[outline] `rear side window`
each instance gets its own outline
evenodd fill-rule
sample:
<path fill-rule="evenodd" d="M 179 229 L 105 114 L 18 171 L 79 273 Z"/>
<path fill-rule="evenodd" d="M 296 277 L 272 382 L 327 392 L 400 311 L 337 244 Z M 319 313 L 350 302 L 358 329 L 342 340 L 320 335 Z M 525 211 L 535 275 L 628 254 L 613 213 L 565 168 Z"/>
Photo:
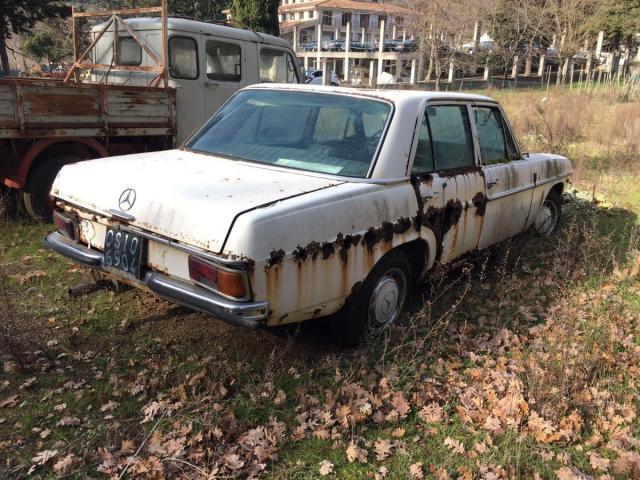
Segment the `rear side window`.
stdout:
<path fill-rule="evenodd" d="M 199 74 L 197 45 L 195 39 L 188 37 L 184 37 L 172 36 L 169 41 L 169 55 L 170 73 L 173 78 L 184 79 L 188 79 L 192 80 L 198 78 Z"/>
<path fill-rule="evenodd" d="M 460 105 L 440 105 L 427 107 L 427 119 L 430 129 L 435 160 L 435 169 L 440 170 L 474 166 L 474 156 L 473 143 L 468 115 L 466 106 Z"/>
<path fill-rule="evenodd" d="M 261 83 L 299 83 L 296 72 L 295 64 L 293 59 L 290 54 L 284 51 L 273 49 L 264 48 L 260 50 L 259 60 L 260 80 Z"/>
<path fill-rule="evenodd" d="M 239 45 L 217 41 L 209 40 L 206 43 L 206 70 L 207 78 L 211 80 L 240 82 L 241 78 L 241 49 Z"/>
<path fill-rule="evenodd" d="M 475 121 L 481 153 L 482 161 L 484 165 L 489 165 L 499 163 L 508 162 L 510 158 L 505 139 L 504 129 L 501 118 L 500 112 L 497 108 L 485 107 L 476 107 L 474 110 Z"/>
<path fill-rule="evenodd" d="M 141 64 L 142 58 L 142 47 L 131 37 L 124 37 L 122 36 L 118 38 L 118 65 L 124 65 L 137 66 Z"/>
<path fill-rule="evenodd" d="M 420 130 L 418 140 L 412 171 L 414 174 L 429 172 L 434 170 L 434 162 L 430 131 L 427 116 L 425 112 Z"/>

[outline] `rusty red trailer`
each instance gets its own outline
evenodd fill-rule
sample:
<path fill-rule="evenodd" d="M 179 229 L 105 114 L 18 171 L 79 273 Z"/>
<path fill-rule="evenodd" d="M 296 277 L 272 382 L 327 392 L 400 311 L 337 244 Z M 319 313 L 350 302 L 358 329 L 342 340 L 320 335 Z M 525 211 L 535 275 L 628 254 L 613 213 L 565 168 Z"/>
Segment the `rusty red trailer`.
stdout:
<path fill-rule="evenodd" d="M 48 188 L 57 172 L 64 164 L 97 157 L 169 148 L 173 145 L 176 132 L 176 91 L 172 88 L 69 82 L 21 78 L 0 78 L 0 184 L 24 191 L 24 204 L 29 214 L 35 218 L 48 216 Z"/>

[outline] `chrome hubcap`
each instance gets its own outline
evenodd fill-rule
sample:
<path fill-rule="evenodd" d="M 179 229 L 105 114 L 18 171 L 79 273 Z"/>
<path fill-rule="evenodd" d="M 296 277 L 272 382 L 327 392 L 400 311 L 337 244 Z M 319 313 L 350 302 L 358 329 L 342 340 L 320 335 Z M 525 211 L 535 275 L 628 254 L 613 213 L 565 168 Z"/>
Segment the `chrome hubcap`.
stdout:
<path fill-rule="evenodd" d="M 396 320 L 400 314 L 404 305 L 406 294 L 406 285 L 407 281 L 403 271 L 396 268 L 392 268 L 383 275 L 378 281 L 371 295 L 369 303 L 369 317 L 371 326 L 376 330 L 381 330 L 385 328 Z"/>
<path fill-rule="evenodd" d="M 550 235 L 555 229 L 557 223 L 558 215 L 556 205 L 550 201 L 545 201 L 541 208 L 537 212 L 534 222 L 534 227 L 537 232 L 543 235 Z"/>

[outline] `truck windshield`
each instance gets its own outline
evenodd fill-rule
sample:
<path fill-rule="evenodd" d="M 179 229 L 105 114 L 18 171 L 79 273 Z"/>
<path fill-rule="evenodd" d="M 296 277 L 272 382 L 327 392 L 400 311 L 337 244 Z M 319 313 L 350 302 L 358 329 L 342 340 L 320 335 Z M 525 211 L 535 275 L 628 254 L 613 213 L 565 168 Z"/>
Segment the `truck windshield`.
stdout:
<path fill-rule="evenodd" d="M 187 145 L 192 150 L 284 167 L 345 176 L 365 177 L 379 144 L 391 110 L 391 105 L 382 101 L 341 95 L 306 92 L 263 90 L 249 90 L 240 92 L 218 111 Z"/>

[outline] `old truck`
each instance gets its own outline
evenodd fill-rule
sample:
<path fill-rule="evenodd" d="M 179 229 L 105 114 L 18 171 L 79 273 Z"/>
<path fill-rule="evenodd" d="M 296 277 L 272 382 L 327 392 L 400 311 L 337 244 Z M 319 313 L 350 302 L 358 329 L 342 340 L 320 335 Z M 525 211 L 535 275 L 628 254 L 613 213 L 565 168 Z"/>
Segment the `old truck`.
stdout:
<path fill-rule="evenodd" d="M 53 208 L 49 195 L 52 182 L 63 165 L 83 160 L 130 153 L 163 150 L 180 144 L 209 117 L 239 88 L 259 82 L 301 82 L 303 77 L 288 42 L 276 37 L 227 26 L 169 17 L 164 1 L 162 6 L 106 12 L 73 12 L 74 64 L 64 81 L 18 78 L 0 79 L 0 185 L 20 191 L 26 211 L 35 219 L 48 218 Z M 89 45 L 81 54 L 77 21 L 105 17 L 106 21 L 92 27 L 84 43 Z"/>
<path fill-rule="evenodd" d="M 230 323 L 254 327 L 279 325 L 334 314 L 332 322 L 344 341 L 352 344 L 384 329 L 399 317 L 412 283 L 438 264 L 447 264 L 475 250 L 485 248 L 533 227 L 541 235 L 552 235 L 560 219 L 563 192 L 571 174 L 571 161 L 556 154 L 522 154 L 499 103 L 485 96 L 417 91 L 370 90 L 308 85 L 257 85 L 238 91 L 182 149 L 104 159 L 64 167 L 53 186 L 56 231 L 47 236 L 46 245 L 72 259 L 173 301 L 214 315 Z"/>

